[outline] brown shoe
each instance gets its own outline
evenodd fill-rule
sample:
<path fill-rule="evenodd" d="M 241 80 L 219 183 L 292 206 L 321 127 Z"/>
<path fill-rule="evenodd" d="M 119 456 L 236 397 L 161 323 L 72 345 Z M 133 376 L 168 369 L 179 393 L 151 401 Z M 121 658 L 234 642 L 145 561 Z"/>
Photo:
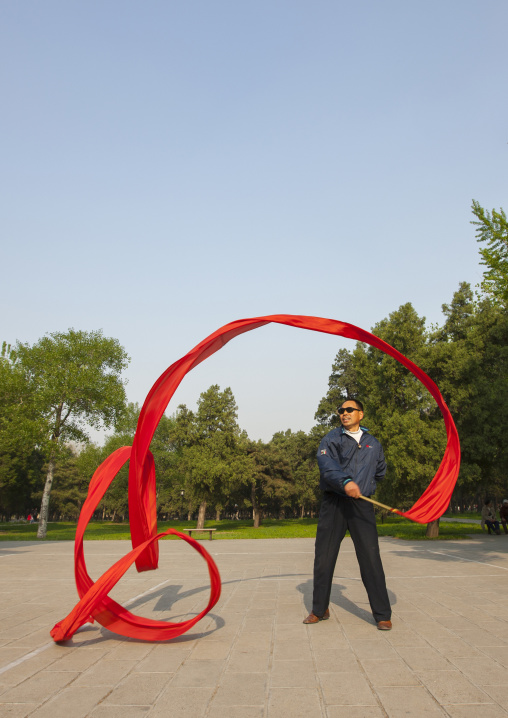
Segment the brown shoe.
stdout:
<path fill-rule="evenodd" d="M 387 631 L 392 629 L 392 622 L 389 620 L 385 621 L 381 621 L 377 622 L 377 626 L 378 630 L 382 630 Z"/>
<path fill-rule="evenodd" d="M 327 620 L 330 618 L 330 614 L 329 609 L 327 609 L 322 617 L 319 617 L 315 615 L 315 614 L 311 612 L 307 618 L 302 622 L 305 624 L 313 624 L 318 623 L 318 622 L 323 620 Z"/>

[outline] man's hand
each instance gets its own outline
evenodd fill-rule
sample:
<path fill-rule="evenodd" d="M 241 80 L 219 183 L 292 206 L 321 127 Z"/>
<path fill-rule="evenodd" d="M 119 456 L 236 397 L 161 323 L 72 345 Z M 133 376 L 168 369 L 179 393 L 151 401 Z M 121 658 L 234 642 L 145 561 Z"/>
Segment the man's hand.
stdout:
<path fill-rule="evenodd" d="M 348 496 L 355 499 L 360 498 L 361 494 L 360 490 L 358 486 L 355 482 L 351 481 L 345 485 L 344 490 L 347 496 Z"/>

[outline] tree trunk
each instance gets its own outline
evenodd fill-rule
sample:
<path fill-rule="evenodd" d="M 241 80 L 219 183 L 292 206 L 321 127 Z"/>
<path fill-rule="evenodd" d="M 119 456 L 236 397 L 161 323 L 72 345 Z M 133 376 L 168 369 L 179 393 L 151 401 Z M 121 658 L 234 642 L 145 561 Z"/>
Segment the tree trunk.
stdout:
<path fill-rule="evenodd" d="M 301 518 L 303 519 L 305 515 L 305 508 L 303 504 L 302 504 L 301 508 L 300 517 Z"/>
<path fill-rule="evenodd" d="M 41 503 L 39 522 L 37 534 L 37 538 L 42 539 L 46 538 L 49 509 L 49 502 L 53 479 L 55 465 L 54 452 L 52 449 L 48 464 L 48 470 Z"/>
<path fill-rule="evenodd" d="M 37 538 L 44 539 L 46 536 L 49 511 L 49 503 L 53 479 L 55 464 L 55 456 L 61 429 L 63 405 L 61 403 L 57 409 L 54 428 L 51 440 L 51 447 L 49 455 L 48 470 L 45 485 L 41 502 L 41 506 Z"/>
<path fill-rule="evenodd" d="M 187 521 L 191 521 L 192 519 L 192 513 L 190 509 L 187 514 Z"/>
<path fill-rule="evenodd" d="M 204 528 L 205 518 L 207 503 L 206 501 L 202 501 L 199 507 L 197 524 L 196 528 L 200 529 Z"/>
<path fill-rule="evenodd" d="M 216 508 L 216 521 L 220 521 L 221 519 L 221 510 L 220 508 Z"/>
<path fill-rule="evenodd" d="M 261 523 L 261 515 L 259 506 L 257 502 L 257 499 L 255 491 L 255 486 L 256 485 L 252 484 L 251 491 L 252 512 L 253 520 L 253 528 L 259 528 Z"/>
<path fill-rule="evenodd" d="M 439 535 L 439 519 L 437 520 L 427 524 L 426 538 L 437 538 Z"/>
<path fill-rule="evenodd" d="M 465 511 L 465 503 L 464 496 L 462 488 L 459 493 L 459 499 L 458 501 L 460 509 L 460 513 L 463 514 Z"/>

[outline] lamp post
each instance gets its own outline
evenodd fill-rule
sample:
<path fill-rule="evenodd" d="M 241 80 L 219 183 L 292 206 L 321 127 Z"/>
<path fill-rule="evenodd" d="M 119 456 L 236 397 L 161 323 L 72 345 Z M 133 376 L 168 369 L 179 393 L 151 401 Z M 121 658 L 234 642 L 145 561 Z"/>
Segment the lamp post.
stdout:
<path fill-rule="evenodd" d="M 180 494 L 181 498 L 181 503 L 180 520 L 183 520 L 183 513 L 184 497 L 185 493 L 184 490 L 181 490 Z"/>

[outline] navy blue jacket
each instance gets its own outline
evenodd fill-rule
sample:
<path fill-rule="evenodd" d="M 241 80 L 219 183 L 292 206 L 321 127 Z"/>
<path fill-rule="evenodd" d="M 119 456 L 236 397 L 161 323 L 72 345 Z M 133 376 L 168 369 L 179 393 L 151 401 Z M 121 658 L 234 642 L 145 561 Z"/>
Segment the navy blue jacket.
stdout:
<path fill-rule="evenodd" d="M 323 439 L 318 449 L 317 456 L 320 473 L 320 489 L 345 495 L 344 486 L 350 481 L 356 482 L 363 496 L 370 496 L 375 492 L 377 482 L 383 479 L 386 472 L 386 464 L 382 447 L 378 440 L 371 435 L 366 428 L 360 427 L 363 432 L 359 443 L 345 432 L 342 426 L 331 430 Z"/>

